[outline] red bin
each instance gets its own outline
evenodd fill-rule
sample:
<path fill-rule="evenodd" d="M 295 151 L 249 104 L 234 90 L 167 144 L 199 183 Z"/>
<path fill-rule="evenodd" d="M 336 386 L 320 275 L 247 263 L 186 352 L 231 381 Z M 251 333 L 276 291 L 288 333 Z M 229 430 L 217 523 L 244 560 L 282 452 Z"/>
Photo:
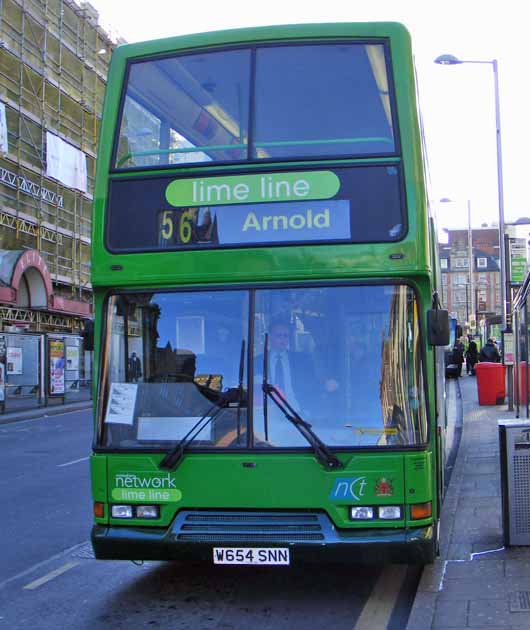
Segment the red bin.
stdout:
<path fill-rule="evenodd" d="M 528 393 L 530 393 L 530 373 L 527 374 L 529 368 L 526 361 L 520 361 L 519 364 L 519 369 L 517 373 L 514 367 L 514 385 L 518 388 L 513 391 L 518 392 L 519 400 L 520 404 L 526 405 L 527 401 Z M 515 383 L 515 375 L 518 374 L 518 383 Z"/>
<path fill-rule="evenodd" d="M 482 405 L 490 405 L 503 404 L 506 394 L 506 380 L 505 375 L 506 371 L 506 367 L 500 363 L 486 362 L 480 362 L 475 367 L 479 404 Z"/>

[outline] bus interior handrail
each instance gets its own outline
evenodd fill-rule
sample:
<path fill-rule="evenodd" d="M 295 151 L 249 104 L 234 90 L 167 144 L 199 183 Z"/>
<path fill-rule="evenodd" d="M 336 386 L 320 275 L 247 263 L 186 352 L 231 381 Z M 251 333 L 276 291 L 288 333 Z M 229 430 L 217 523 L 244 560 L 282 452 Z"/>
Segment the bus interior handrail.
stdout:
<path fill-rule="evenodd" d="M 362 143 L 377 142 L 394 145 L 394 138 L 382 137 L 361 137 L 357 138 L 338 138 L 306 140 L 296 140 L 265 142 L 254 142 L 255 148 L 280 147 L 335 144 Z M 222 150 L 239 149 L 247 148 L 247 144 L 241 143 L 236 144 L 208 145 L 193 147 L 166 149 L 154 149 L 145 151 L 129 152 L 118 160 L 117 167 L 121 167 L 126 161 L 134 157 L 140 157 L 162 155 L 168 155 Z"/>

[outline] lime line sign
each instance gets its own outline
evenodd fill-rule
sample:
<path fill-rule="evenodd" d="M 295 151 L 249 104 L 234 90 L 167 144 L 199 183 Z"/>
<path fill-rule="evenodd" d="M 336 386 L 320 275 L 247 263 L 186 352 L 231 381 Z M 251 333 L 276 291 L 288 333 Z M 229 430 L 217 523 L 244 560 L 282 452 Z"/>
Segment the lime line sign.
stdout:
<path fill-rule="evenodd" d="M 166 189 L 166 200 L 173 207 L 209 205 L 244 204 L 262 202 L 282 202 L 308 200 L 329 199 L 336 195 L 340 187 L 340 181 L 337 175 L 331 171 L 312 171 L 308 172 L 253 174 L 232 176 L 212 177 L 204 179 L 182 179 L 171 182 Z"/>

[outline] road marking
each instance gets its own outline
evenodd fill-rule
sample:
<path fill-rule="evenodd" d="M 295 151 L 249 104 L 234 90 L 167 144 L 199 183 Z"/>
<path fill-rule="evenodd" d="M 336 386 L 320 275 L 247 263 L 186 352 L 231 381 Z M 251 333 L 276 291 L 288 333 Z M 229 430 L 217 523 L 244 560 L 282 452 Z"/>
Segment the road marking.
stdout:
<path fill-rule="evenodd" d="M 46 413 L 41 417 L 51 420 L 56 417 L 60 417 L 74 413 L 78 413 L 82 411 L 92 411 L 92 405 L 88 405 L 85 407 L 81 407 L 78 409 L 74 409 L 69 411 L 65 411 L 60 413 Z"/>
<path fill-rule="evenodd" d="M 369 598 L 366 602 L 360 615 L 354 627 L 354 630 L 372 630 L 379 629 L 383 630 L 387 627 L 407 573 L 407 565 L 391 565 L 384 568 L 372 590 Z"/>
<path fill-rule="evenodd" d="M 61 575 L 70 569 L 78 565 L 80 563 L 76 561 L 67 563 L 36 580 L 33 581 L 23 587 L 23 589 L 28 590 L 33 590 L 39 587 L 57 577 Z"/>
<path fill-rule="evenodd" d="M 73 465 L 73 464 L 88 460 L 89 459 L 89 456 L 84 457 L 79 459 L 73 460 L 69 462 L 58 465 L 56 466 L 59 467 L 63 467 Z"/>
<path fill-rule="evenodd" d="M 73 553 L 79 549 L 87 545 L 90 541 L 84 541 L 69 548 L 44 560 L 1 582 L 0 583 L 0 590 L 14 581 L 20 579 L 42 567 L 50 563 Z"/>

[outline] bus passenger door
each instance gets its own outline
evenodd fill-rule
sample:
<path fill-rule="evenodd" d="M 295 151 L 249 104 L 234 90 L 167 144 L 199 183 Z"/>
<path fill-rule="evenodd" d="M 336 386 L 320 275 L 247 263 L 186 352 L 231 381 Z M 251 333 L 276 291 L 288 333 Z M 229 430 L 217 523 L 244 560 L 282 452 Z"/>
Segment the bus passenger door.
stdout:
<path fill-rule="evenodd" d="M 447 406 L 445 384 L 445 347 L 435 347 L 435 378 L 436 400 L 436 439 L 437 461 L 437 484 L 438 488 L 437 497 L 438 515 L 440 515 L 441 508 L 445 487 L 446 448 L 445 447 L 447 422 Z"/>

